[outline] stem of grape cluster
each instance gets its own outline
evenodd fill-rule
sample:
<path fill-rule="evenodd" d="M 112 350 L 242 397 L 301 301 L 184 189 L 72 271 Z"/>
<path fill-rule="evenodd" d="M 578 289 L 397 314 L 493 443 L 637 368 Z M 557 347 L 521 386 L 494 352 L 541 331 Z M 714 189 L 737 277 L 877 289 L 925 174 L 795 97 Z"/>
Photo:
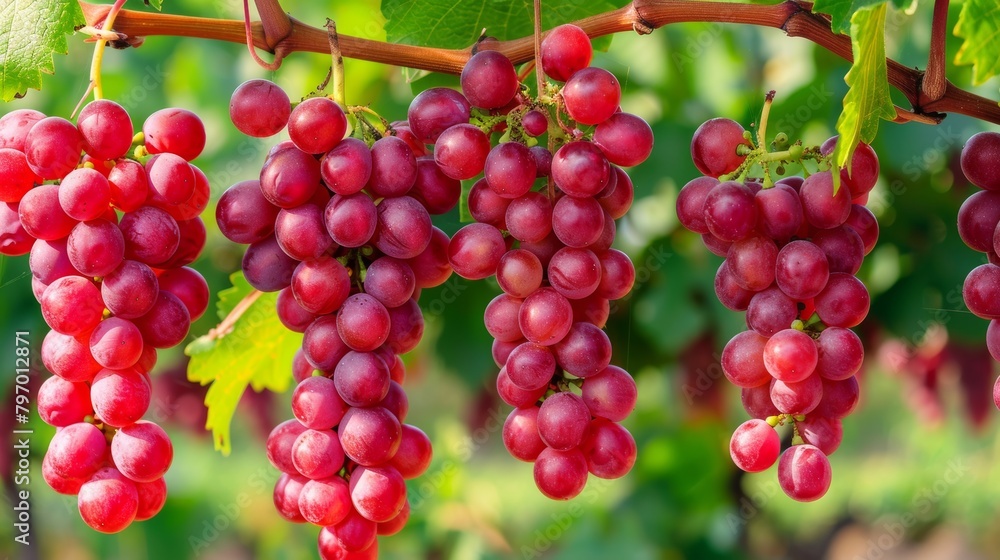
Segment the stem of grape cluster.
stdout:
<path fill-rule="evenodd" d="M 93 56 L 90 74 L 90 84 L 87 91 L 84 95 L 84 100 L 92 89 L 95 99 L 103 99 L 103 89 L 101 79 L 101 69 L 103 61 L 103 57 L 107 43 L 105 35 L 94 35 L 97 39 Z M 126 0 L 116 0 L 99 30 L 106 33 L 111 31 L 115 19 L 123 7 Z"/>
<path fill-rule="evenodd" d="M 327 23 L 328 36 L 332 60 L 332 74 L 333 88 L 332 99 L 342 107 L 346 107 L 346 92 L 344 62 L 336 28 L 336 22 L 328 18 Z"/>

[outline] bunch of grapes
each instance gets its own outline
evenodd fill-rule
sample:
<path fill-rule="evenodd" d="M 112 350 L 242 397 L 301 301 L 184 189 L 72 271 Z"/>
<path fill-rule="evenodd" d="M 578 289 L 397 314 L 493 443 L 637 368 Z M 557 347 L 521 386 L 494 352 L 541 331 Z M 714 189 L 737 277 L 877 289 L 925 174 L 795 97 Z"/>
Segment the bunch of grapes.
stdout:
<path fill-rule="evenodd" d="M 967 198 L 960 208 L 957 222 L 958 232 L 964 243 L 972 249 L 986 254 L 988 262 L 973 269 L 968 275 L 963 286 L 963 298 L 969 310 L 977 316 L 989 321 L 987 332 L 987 347 L 994 360 L 1000 361 L 1000 300 L 1000 258 L 997 253 L 1000 248 L 1000 132 L 980 132 L 971 137 L 963 148 L 960 160 L 962 171 L 972 184 L 983 189 Z M 994 402 L 1000 409 L 1000 378 L 998 378 L 993 391 Z"/>
<path fill-rule="evenodd" d="M 677 217 L 686 228 L 701 235 L 708 250 L 725 258 L 716 275 L 715 290 L 720 301 L 731 310 L 745 311 L 748 329 L 727 342 L 720 361 L 726 377 L 741 389 L 743 405 L 752 418 L 734 432 L 729 450 L 736 465 L 747 472 L 765 471 L 779 459 L 778 478 L 784 493 L 799 501 L 812 501 L 824 496 L 832 479 L 828 456 L 837 449 L 843 436 L 841 420 L 853 410 L 860 396 L 856 375 L 862 364 L 864 352 L 860 338 L 852 331 L 868 314 L 870 299 L 865 286 L 855 275 L 878 238 L 877 221 L 864 204 L 878 177 L 878 160 L 873 150 L 862 142 L 853 156 L 849 169 L 841 170 L 838 189 L 831 171 L 818 171 L 805 178 L 790 176 L 771 183 L 768 162 L 816 160 L 824 167 L 838 140 L 832 137 L 818 149 L 807 150 L 797 143 L 781 154 L 765 154 L 761 146 L 755 149 L 741 125 L 728 119 L 711 119 L 699 127 L 692 140 L 691 151 L 695 165 L 704 175 L 686 184 L 677 196 Z M 781 453 L 780 439 L 774 427 L 785 422 L 793 423 L 793 445 Z M 764 180 L 744 179 L 753 165 L 759 162 L 764 167 Z"/>
<path fill-rule="evenodd" d="M 468 280 L 495 276 L 503 292 L 485 308 L 485 329 L 494 337 L 493 356 L 500 370 L 496 383 L 500 397 L 514 408 L 503 426 L 504 445 L 516 459 L 534 463 L 534 481 L 542 493 L 552 499 L 571 499 L 583 490 L 590 474 L 609 479 L 624 476 L 636 459 L 636 442 L 621 423 L 636 406 L 636 385 L 627 371 L 611 364 L 612 347 L 604 328 L 612 301 L 625 297 L 634 283 L 635 271 L 627 255 L 610 247 L 615 236 L 615 220 L 624 215 L 633 200 L 632 182 L 620 166 L 635 166 L 647 158 L 652 149 L 652 130 L 640 117 L 619 111 L 620 87 L 613 73 L 589 65 L 593 54 L 589 38 L 581 28 L 567 24 L 553 29 L 540 45 L 543 72 L 564 85 L 547 84 L 537 100 L 530 99 L 522 89 L 513 63 L 496 51 L 481 51 L 470 58 L 461 75 L 462 93 L 444 88 L 428 89 L 413 100 L 408 113 L 409 128 L 421 142 L 434 143 L 434 159 L 447 176 L 464 181 L 482 175 L 471 188 L 468 203 L 474 222 L 456 232 L 447 251 L 454 272 Z M 545 134 L 554 153 L 537 141 Z M 502 134 L 499 143 L 492 145 L 492 134 Z"/>
<path fill-rule="evenodd" d="M 37 398 L 39 417 L 57 429 L 42 463 L 44 480 L 57 492 L 77 496 L 81 518 L 95 530 L 111 534 L 155 515 L 166 501 L 165 475 L 174 455 L 169 437 L 157 424 L 141 419 L 151 403 L 150 371 L 157 359 L 156 349 L 173 347 L 185 339 L 191 322 L 207 309 L 209 293 L 204 277 L 188 266 L 198 256 L 205 242 L 205 228 L 199 216 L 209 201 L 209 181 L 190 161 L 201 153 L 206 135 L 200 119 L 189 111 L 168 108 L 152 114 L 144 123 L 141 137 L 134 138 L 132 121 L 126 110 L 112 101 L 97 100 L 82 109 L 76 124 L 32 110 L 15 110 L 0 119 L 0 253 L 11 256 L 29 254 L 33 292 L 50 329 L 41 346 L 42 362 L 54 374 L 41 385 Z M 130 158 L 133 141 L 145 142 Z"/>
<path fill-rule="evenodd" d="M 235 184 L 223 194 L 216 209 L 220 231 L 232 241 L 249 245 L 241 265 L 248 282 L 260 291 L 279 291 L 276 313 L 286 328 L 305 335 L 292 367 L 297 384 L 291 401 L 294 418 L 276 426 L 267 440 L 267 454 L 272 464 L 283 472 L 274 489 L 275 508 L 288 521 L 321 525 L 318 546 L 322 558 L 377 558 L 377 535 L 391 535 L 401 530 L 410 516 L 405 481 L 419 476 L 428 468 L 432 454 L 430 438 L 418 428 L 404 423 L 409 405 L 402 384 L 406 373 L 400 355 L 414 349 L 423 334 L 424 320 L 417 302 L 422 289 L 443 284 L 452 272 L 447 260 L 448 236 L 431 224 L 431 214 L 445 213 L 457 204 L 461 190 L 460 182 L 445 175 L 404 123 L 379 126 L 356 114 L 356 136 L 345 137 L 349 124 L 343 108 L 327 97 L 308 98 L 291 110 L 288 95 L 272 82 L 254 79 L 240 86 L 231 97 L 231 118 L 240 131 L 254 137 L 268 137 L 287 127 L 290 140 L 276 144 L 263 164 L 259 179 Z"/>

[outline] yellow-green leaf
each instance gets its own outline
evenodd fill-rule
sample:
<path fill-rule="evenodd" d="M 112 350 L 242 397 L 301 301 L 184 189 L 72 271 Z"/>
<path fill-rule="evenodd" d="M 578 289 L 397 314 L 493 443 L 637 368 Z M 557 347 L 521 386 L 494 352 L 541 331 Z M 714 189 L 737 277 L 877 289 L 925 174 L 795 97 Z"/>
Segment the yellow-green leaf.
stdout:
<path fill-rule="evenodd" d="M 195 340 L 186 347 L 185 352 L 191 358 L 188 367 L 188 380 L 211 385 L 204 400 L 209 412 L 205 428 L 212 431 L 216 450 L 227 456 L 231 450 L 230 425 L 238 403 L 249 384 L 256 391 L 268 390 L 282 392 L 288 389 L 291 379 L 291 362 L 301 343 L 303 335 L 287 330 L 277 317 L 275 309 L 277 293 L 257 293 L 246 281 L 241 271 L 231 276 L 233 287 L 219 293 L 218 312 L 223 321 L 246 298 L 255 297 L 226 333 L 211 333 Z"/>
<path fill-rule="evenodd" d="M 851 22 L 852 48 L 854 59 L 852 67 L 845 77 L 849 89 L 843 100 L 843 110 L 838 120 L 836 128 L 840 136 L 834 152 L 834 162 L 839 169 L 847 166 L 859 142 L 871 142 L 877 132 L 880 119 L 893 119 L 896 113 L 889 94 L 885 49 L 884 32 L 886 4 L 854 12 Z M 839 173 L 834 173 L 836 189 L 839 185 Z"/>
<path fill-rule="evenodd" d="M 68 52 L 66 35 L 73 33 L 76 26 L 84 24 L 84 17 L 76 0 L 3 0 L 0 4 L 0 96 L 5 102 L 23 95 L 28 88 L 41 89 L 41 73 L 54 73 L 53 53 L 64 54 Z"/>
<path fill-rule="evenodd" d="M 965 40 L 954 58 L 957 65 L 973 65 L 973 83 L 978 86 L 994 76 L 1000 74 L 1000 12 L 996 0 L 965 0 L 954 30 L 955 35 Z"/>

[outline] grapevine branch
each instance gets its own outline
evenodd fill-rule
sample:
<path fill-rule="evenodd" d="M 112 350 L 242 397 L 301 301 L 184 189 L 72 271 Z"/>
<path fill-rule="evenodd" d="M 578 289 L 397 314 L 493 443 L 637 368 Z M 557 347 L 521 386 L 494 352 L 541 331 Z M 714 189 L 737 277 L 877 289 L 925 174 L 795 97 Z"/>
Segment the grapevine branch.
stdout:
<path fill-rule="evenodd" d="M 735 4 L 694 0 L 635 0 L 626 6 L 574 22 L 594 37 L 632 30 L 645 34 L 665 25 L 682 22 L 709 22 L 756 25 L 781 29 L 789 36 L 804 38 L 847 60 L 852 60 L 851 39 L 847 36 L 834 33 L 827 19 L 808 10 L 806 6 L 793 0 L 774 5 Z M 1000 125 L 1000 104 L 972 93 L 938 77 L 942 74 L 933 64 L 929 87 L 922 87 L 927 72 L 907 67 L 891 59 L 887 59 L 889 83 L 905 95 L 913 110 L 897 109 L 897 121 L 914 120 L 929 123 L 939 123 L 945 113 L 958 113 Z M 340 35 L 341 50 L 346 57 L 457 75 L 473 52 L 473 46 L 463 49 L 446 49 L 396 44 Z M 202 38 L 241 43 L 246 41 L 242 21 L 204 18 L 122 10 L 115 22 L 115 31 L 133 37 L 165 35 Z M 307 25 L 285 14 L 276 0 L 257 0 L 257 6 L 264 23 L 255 22 L 252 29 L 253 41 L 257 47 L 272 52 L 304 52 L 329 53 L 328 31 Z M 534 59 L 534 36 L 492 43 L 489 48 L 502 52 L 517 65 Z M 96 27 L 103 21 L 110 7 L 80 1 L 88 25 Z M 270 20 L 276 18 L 288 19 L 290 30 L 286 35 L 284 25 Z"/>

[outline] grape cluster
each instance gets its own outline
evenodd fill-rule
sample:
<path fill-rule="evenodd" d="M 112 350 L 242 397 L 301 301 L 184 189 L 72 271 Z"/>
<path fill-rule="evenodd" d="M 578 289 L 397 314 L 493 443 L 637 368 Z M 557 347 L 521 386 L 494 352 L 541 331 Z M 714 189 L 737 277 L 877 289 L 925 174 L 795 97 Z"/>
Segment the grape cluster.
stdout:
<path fill-rule="evenodd" d="M 468 280 L 495 276 L 503 292 L 490 302 L 483 317 L 487 331 L 494 337 L 493 356 L 500 370 L 496 384 L 501 399 L 513 407 L 503 427 L 503 443 L 514 458 L 534 464 L 534 481 L 542 493 L 552 499 L 571 499 L 583 490 L 590 474 L 607 479 L 624 476 L 636 459 L 636 442 L 621 423 L 636 406 L 636 385 L 628 372 L 611 364 L 612 345 L 604 329 L 611 302 L 628 294 L 636 272 L 627 254 L 610 247 L 615 236 L 615 220 L 625 214 L 633 199 L 633 184 L 620 166 L 635 166 L 647 158 L 652 149 L 652 130 L 640 117 L 619 111 L 620 87 L 613 73 L 589 65 L 593 54 L 589 38 L 581 28 L 567 24 L 553 29 L 541 44 L 541 63 L 545 74 L 565 84 L 561 87 L 550 84 L 537 101 L 525 97 L 512 62 L 495 51 L 480 51 L 469 60 L 461 75 L 462 93 L 438 88 L 421 93 L 409 107 L 409 127 L 423 141 L 434 143 L 434 157 L 445 174 L 456 179 L 477 179 L 469 194 L 469 210 L 476 222 L 459 229 L 447 249 L 453 271 Z M 492 146 L 490 120 L 481 127 L 469 123 L 483 114 L 499 115 L 500 142 Z M 537 141 L 546 134 L 554 153 Z"/>
<path fill-rule="evenodd" d="M 203 277 L 189 265 L 205 245 L 205 228 L 199 216 L 210 200 L 207 177 L 190 162 L 205 146 L 205 131 L 199 118 L 187 110 L 165 109 L 152 114 L 142 125 L 143 145 L 129 158 L 134 139 L 132 120 L 125 109 L 110 100 L 96 100 L 82 109 L 76 124 L 32 110 L 15 110 L 0 119 L 0 253 L 11 256 L 29 254 L 32 287 L 49 330 L 41 346 L 42 362 L 53 375 L 42 384 L 37 397 L 39 417 L 57 429 L 42 462 L 44 480 L 58 493 L 76 495 L 82 520 L 99 532 L 114 533 L 157 514 L 166 500 L 164 476 L 174 456 L 169 436 L 157 424 L 141 419 L 151 403 L 150 371 L 157 359 L 156 349 L 174 347 L 186 338 L 191 322 L 206 311 L 210 293 Z"/>
<path fill-rule="evenodd" d="M 878 238 L 877 221 L 864 204 L 878 177 L 878 158 L 868 144 L 860 143 L 848 170 L 841 170 L 839 188 L 835 188 L 832 171 L 819 171 L 806 177 L 788 176 L 764 188 L 764 180 L 730 180 L 732 176 L 744 177 L 755 162 L 747 158 L 755 150 L 741 125 L 727 119 L 712 119 L 700 126 L 694 135 L 690 149 L 695 165 L 704 175 L 687 183 L 677 196 L 677 214 L 684 227 L 701 235 L 707 249 L 726 259 L 716 273 L 715 290 L 720 301 L 731 310 L 745 311 L 748 329 L 729 340 L 720 359 L 725 376 L 742 390 L 743 407 L 753 418 L 736 429 L 731 441 L 731 456 L 738 467 L 749 472 L 763 471 L 778 461 L 778 479 L 785 493 L 800 502 L 822 498 L 832 481 L 828 456 L 837 449 L 843 436 L 841 419 L 853 410 L 859 398 L 858 372 L 865 356 L 861 339 L 852 331 L 868 314 L 870 299 L 865 286 L 855 275 Z M 775 424 L 793 422 L 793 445 L 781 454 Z M 823 162 L 837 144 L 834 136 L 809 156 Z M 778 158 L 800 159 L 807 151 L 795 144 Z"/>
<path fill-rule="evenodd" d="M 1000 258 L 997 253 L 1000 248 L 1000 132 L 980 132 L 969 138 L 961 153 L 960 162 L 963 173 L 972 184 L 984 190 L 974 193 L 964 201 L 959 211 L 957 223 L 958 233 L 965 244 L 972 249 L 986 254 L 988 262 L 973 269 L 966 278 L 963 287 L 963 298 L 969 310 L 977 316 L 989 321 L 987 332 L 987 347 L 994 360 L 1000 361 L 1000 297 Z M 1000 409 L 1000 378 L 998 378 L 993 391 L 994 402 Z"/>
<path fill-rule="evenodd" d="M 448 236 L 431 224 L 431 215 L 447 212 L 459 202 L 461 183 L 445 175 L 404 121 L 381 130 L 357 114 L 355 136 L 344 137 L 350 124 L 343 108 L 327 97 L 309 98 L 291 109 L 287 94 L 271 81 L 250 80 L 232 94 L 231 120 L 247 136 L 268 137 L 287 127 L 290 140 L 274 145 L 262 167 L 259 179 L 235 184 L 220 197 L 216 216 L 221 232 L 233 242 L 249 244 L 241 266 L 249 283 L 260 291 L 278 291 L 277 316 L 288 329 L 305 334 L 292 366 L 297 385 L 292 398 L 293 418 L 276 426 L 267 440 L 267 457 L 282 473 L 274 489 L 274 506 L 286 520 L 321 525 L 318 546 L 322 558 L 377 558 L 377 535 L 391 535 L 401 530 L 410 516 L 405 481 L 419 476 L 428 468 L 432 453 L 430 440 L 422 430 L 404 423 L 409 406 L 402 384 L 406 373 L 400 356 L 416 347 L 422 335 L 425 321 L 417 302 L 422 289 L 443 284 L 452 272 L 447 260 Z"/>

